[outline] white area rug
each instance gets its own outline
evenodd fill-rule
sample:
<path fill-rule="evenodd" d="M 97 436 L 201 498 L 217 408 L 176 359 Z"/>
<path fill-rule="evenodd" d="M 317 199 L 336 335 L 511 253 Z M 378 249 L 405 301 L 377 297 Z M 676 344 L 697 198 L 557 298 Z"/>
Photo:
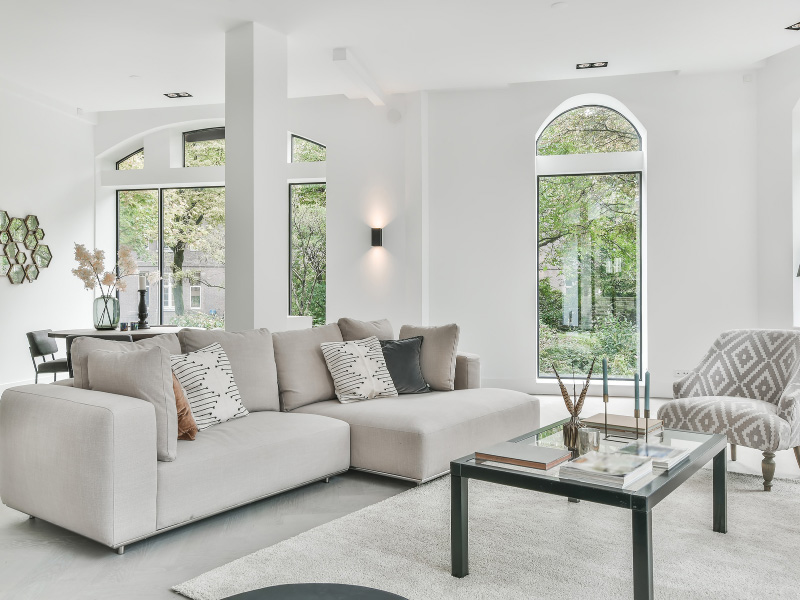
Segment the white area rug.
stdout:
<path fill-rule="evenodd" d="M 464 599 L 619 599 L 632 597 L 632 561 L 630 511 L 584 502 L 572 504 L 563 498 L 475 481 L 470 481 L 470 575 L 462 580 L 450 576 L 449 479 L 444 477 L 212 570 L 172 589 L 195 600 L 219 599 L 256 588 L 287 583 L 310 582 L 348 583 L 387 590 L 413 600 Z M 704 468 L 653 510 L 655 596 L 658 600 L 800 598 L 800 483 L 776 479 L 772 493 L 761 492 L 761 478 L 728 473 L 728 534 L 713 533 L 711 472 Z"/>

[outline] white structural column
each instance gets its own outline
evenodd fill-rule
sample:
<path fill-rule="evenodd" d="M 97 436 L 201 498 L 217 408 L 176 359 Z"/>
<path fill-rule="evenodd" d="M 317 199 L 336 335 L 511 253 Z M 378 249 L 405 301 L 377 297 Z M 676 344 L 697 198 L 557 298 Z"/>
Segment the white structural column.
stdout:
<path fill-rule="evenodd" d="M 246 23 L 226 33 L 226 328 L 233 331 L 261 327 L 277 330 L 285 329 L 288 314 L 289 216 L 286 176 L 287 100 L 287 41 L 284 35 L 254 23 Z"/>

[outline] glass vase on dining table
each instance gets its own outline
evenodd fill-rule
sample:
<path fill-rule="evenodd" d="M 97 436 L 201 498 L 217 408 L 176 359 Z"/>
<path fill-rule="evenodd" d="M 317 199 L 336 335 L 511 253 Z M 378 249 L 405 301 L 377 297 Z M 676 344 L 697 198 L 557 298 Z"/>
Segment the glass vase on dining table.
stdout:
<path fill-rule="evenodd" d="M 93 321 L 95 329 L 100 330 L 113 330 L 117 328 L 120 318 L 120 304 L 117 298 L 112 296 L 102 295 L 94 300 L 94 317 Z"/>

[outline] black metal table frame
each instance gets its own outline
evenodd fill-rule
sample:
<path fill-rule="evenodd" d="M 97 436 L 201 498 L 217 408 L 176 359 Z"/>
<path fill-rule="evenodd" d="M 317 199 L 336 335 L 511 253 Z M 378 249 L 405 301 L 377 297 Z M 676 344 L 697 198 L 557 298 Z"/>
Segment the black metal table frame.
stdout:
<path fill-rule="evenodd" d="M 693 450 L 687 460 L 634 491 L 545 477 L 495 466 L 475 463 L 473 454 L 451 462 L 451 547 L 452 575 L 461 578 L 468 574 L 468 480 L 474 479 L 613 506 L 630 510 L 632 515 L 633 573 L 634 600 L 652 600 L 654 596 L 653 578 L 652 531 L 652 509 L 712 459 L 713 462 L 713 531 L 727 534 L 727 441 L 725 435 L 713 434 L 711 438 Z M 510 440 L 521 441 L 557 427 L 568 420 L 564 420 Z"/>

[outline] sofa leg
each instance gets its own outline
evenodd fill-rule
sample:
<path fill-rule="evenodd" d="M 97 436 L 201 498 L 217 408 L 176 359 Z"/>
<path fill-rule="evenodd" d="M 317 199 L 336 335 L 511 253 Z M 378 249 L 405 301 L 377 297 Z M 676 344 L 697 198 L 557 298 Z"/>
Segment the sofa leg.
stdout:
<path fill-rule="evenodd" d="M 800 466 L 800 446 L 794 448 L 794 452 L 799 468 Z"/>
<path fill-rule="evenodd" d="M 732 444 L 730 446 L 731 458 L 732 462 L 737 460 L 737 446 L 736 444 Z"/>
<path fill-rule="evenodd" d="M 775 468 L 775 460 L 774 462 L 775 453 L 766 451 L 762 453 L 764 457 L 762 461 L 762 471 L 764 479 L 764 491 L 771 491 Z"/>
<path fill-rule="evenodd" d="M 122 546 L 118 546 L 120 547 L 116 548 L 116 553 L 119 555 L 123 555 L 125 550 L 125 546 L 124 545 Z"/>
<path fill-rule="evenodd" d="M 325 479 L 325 483 L 329 483 L 330 479 L 331 478 L 327 477 Z"/>
<path fill-rule="evenodd" d="M 34 520 L 35 518 L 36 517 L 32 515 L 28 515 L 28 519 L 30 520 Z"/>

